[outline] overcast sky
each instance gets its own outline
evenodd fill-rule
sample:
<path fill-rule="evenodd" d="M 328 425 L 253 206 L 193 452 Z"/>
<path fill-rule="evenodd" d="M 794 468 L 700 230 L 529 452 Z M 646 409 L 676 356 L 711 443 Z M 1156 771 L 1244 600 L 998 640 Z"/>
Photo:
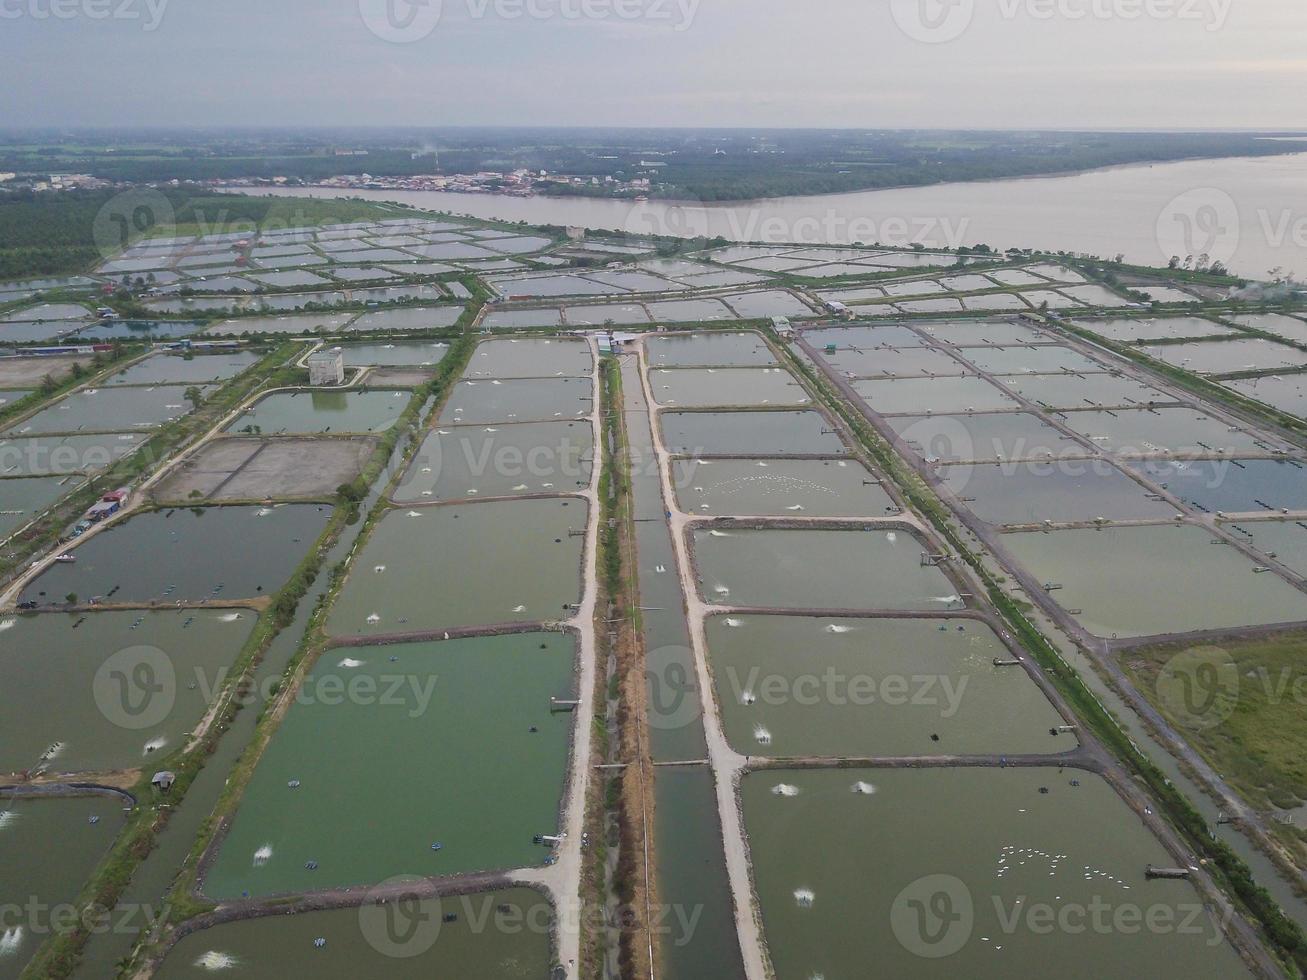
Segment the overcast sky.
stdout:
<path fill-rule="evenodd" d="M 0 0 L 0 125 L 522 125 L 1031 128 L 1307 128 L 1307 0 L 721 0 L 426 0 L 418 7 L 405 0 Z"/>

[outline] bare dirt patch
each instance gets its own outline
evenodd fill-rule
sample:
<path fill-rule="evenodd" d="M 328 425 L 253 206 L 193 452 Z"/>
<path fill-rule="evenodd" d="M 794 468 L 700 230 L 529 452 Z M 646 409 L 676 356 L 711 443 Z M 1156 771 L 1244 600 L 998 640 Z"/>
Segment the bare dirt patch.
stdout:
<path fill-rule="evenodd" d="M 22 388 L 37 387 L 47 375 L 58 381 L 71 370 L 74 364 L 81 364 L 84 368 L 90 364 L 90 358 L 69 356 L 29 356 L 25 357 L 0 357 L 0 388 Z"/>
<path fill-rule="evenodd" d="M 257 438 L 226 437 L 213 440 L 163 482 L 155 491 L 156 500 L 170 502 L 258 500 L 271 499 L 324 499 L 332 496 L 340 485 L 352 481 L 360 472 L 374 451 L 377 441 L 373 437 Z"/>

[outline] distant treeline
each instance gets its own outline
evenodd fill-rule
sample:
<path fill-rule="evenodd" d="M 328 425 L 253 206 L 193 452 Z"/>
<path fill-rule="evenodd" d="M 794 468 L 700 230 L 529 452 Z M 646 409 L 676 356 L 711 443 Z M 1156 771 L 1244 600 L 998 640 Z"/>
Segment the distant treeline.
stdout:
<path fill-rule="evenodd" d="M 104 133 L 46 146 L 28 134 L 0 138 L 0 170 L 86 172 L 110 179 L 138 182 L 284 176 L 308 182 L 339 175 L 364 173 L 389 177 L 434 173 L 528 170 L 597 178 L 601 185 L 552 189 L 551 193 L 604 195 L 603 179 L 650 178 L 654 195 L 715 201 L 820 193 L 1066 172 L 1130 163 L 1291 152 L 1295 145 L 1253 134 L 1209 133 L 1047 133 L 913 131 L 456 130 L 445 132 L 404 131 L 301 134 L 295 139 L 245 132 L 238 136 L 187 132 L 168 134 L 147 145 L 110 144 Z"/>

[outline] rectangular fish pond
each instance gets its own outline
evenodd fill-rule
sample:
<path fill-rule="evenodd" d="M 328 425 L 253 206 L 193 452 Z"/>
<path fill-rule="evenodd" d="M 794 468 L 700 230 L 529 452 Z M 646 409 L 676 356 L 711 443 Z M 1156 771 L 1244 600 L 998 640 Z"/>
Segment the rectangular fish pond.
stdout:
<path fill-rule="evenodd" d="M 765 410 L 738 412 L 662 412 L 659 419 L 668 451 L 673 454 L 692 456 L 837 456 L 846 454 L 846 448 L 825 417 L 816 411 L 788 411 Z"/>
<path fill-rule="evenodd" d="M 551 851 L 533 842 L 537 835 L 557 834 L 574 714 L 551 711 L 551 698 L 574 698 L 575 640 L 561 632 L 524 634 L 328 650 L 309 672 L 295 701 L 261 757 L 212 865 L 204 873 L 203 892 L 212 898 L 229 899 L 375 884 L 398 875 L 436 876 L 543 865 Z"/>
<path fill-rule="evenodd" d="M 569 606 L 580 600 L 583 544 L 587 518 L 587 504 L 581 499 L 543 499 L 393 510 L 380 521 L 357 557 L 328 620 L 327 631 L 337 636 L 407 633 L 514 623 L 562 621 L 571 617 Z"/>
<path fill-rule="evenodd" d="M 267 435 L 338 434 L 360 434 L 384 432 L 392 426 L 408 405 L 413 396 L 409 391 L 377 389 L 350 391 L 330 391 L 308 390 L 274 393 L 260 399 L 227 427 L 227 431 L 238 433 L 253 432 Z"/>
<path fill-rule="evenodd" d="M 689 334 L 677 334 L 650 337 L 646 341 L 646 356 L 649 367 L 755 367 L 776 365 L 776 359 L 759 333 L 718 331 Z"/>
<path fill-rule="evenodd" d="M 806 391 L 788 371 L 778 367 L 751 369 L 675 369 L 655 370 L 650 373 L 650 383 L 654 398 L 660 405 L 692 408 L 711 407 L 788 406 L 807 405 L 811 400 Z"/>
<path fill-rule="evenodd" d="M 77 797 L 40 799 L 0 796 L 0 904 L 8 913 L 0 928 L 0 980 L 16 980 L 52 930 L 51 908 L 72 905 L 100 860 L 107 854 L 124 822 L 123 811 L 130 801 L 116 795 L 90 795 Z"/>
<path fill-rule="evenodd" d="M 948 488 L 982 520 L 994 525 L 1088 522 L 1101 518 L 1113 521 L 1153 519 L 1163 521 L 1175 517 L 1176 509 L 1164 501 L 1149 498 L 1148 490 L 1104 459 L 1094 459 L 951 466 L 942 467 L 937 471 Z"/>
<path fill-rule="evenodd" d="M 588 377 L 593 373 L 594 361 L 590 348 L 584 341 L 567 338 L 495 338 L 481 343 L 475 350 L 464 376 L 469 379 L 490 378 L 506 379 L 513 378 Z"/>
<path fill-rule="evenodd" d="M 737 529 L 696 529 L 693 543 L 702 594 L 707 602 L 723 605 L 786 609 L 869 610 L 947 610 L 964 606 L 953 584 L 938 567 L 921 564 L 925 545 L 908 530 Z"/>
<path fill-rule="evenodd" d="M 188 935 L 169 953 L 155 976 L 159 980 L 197 980 L 217 976 L 243 980 L 284 980 L 310 969 L 315 980 L 353 980 L 383 976 L 391 980 L 429 980 L 434 977 L 536 980 L 549 976 L 553 958 L 550 933 L 554 920 L 553 910 L 542 895 L 528 888 L 379 906 L 272 916 L 227 923 Z"/>
<path fill-rule="evenodd" d="M 541 421 L 554 419 L 589 417 L 593 411 L 593 381 L 588 377 L 557 378 L 502 381 L 496 380 L 463 380 L 454 386 L 440 416 L 441 424 L 458 424 Z"/>
<path fill-rule="evenodd" d="M 4 537 L 33 520 L 38 514 L 81 485 L 82 481 L 80 477 L 37 477 L 37 478 L 0 479 L 0 538 Z"/>
<path fill-rule="evenodd" d="M 322 505 L 282 505 L 273 507 L 229 506 L 161 510 L 138 514 L 95 535 L 73 551 L 76 563 L 53 565 L 25 588 L 21 598 L 44 605 L 62 603 L 70 592 L 84 601 L 97 596 L 110 603 L 190 602 L 271 597 L 280 590 L 324 530 L 333 508 Z"/>
<path fill-rule="evenodd" d="M 1217 543 L 1208 530 L 1190 525 L 1165 525 L 1007 534 L 1001 543 L 1042 583 L 1062 586 L 1051 595 L 1064 609 L 1079 610 L 1075 617 L 1087 631 L 1101 637 L 1131 637 L 1307 621 L 1307 596 L 1272 573 L 1255 574 L 1255 563 L 1228 544 Z"/>
<path fill-rule="evenodd" d="M 114 387 L 82 390 L 71 394 L 31 417 L 13 425 L 6 434 L 10 436 L 42 435 L 55 433 L 112 432 L 151 429 L 187 414 L 193 410 L 193 405 L 186 397 L 187 388 L 182 386 L 147 388 Z"/>
<path fill-rule="evenodd" d="M 1056 977 L 1071 980 L 1152 976 L 1225 979 L 1249 975 L 1205 909 L 1199 893 L 1186 881 L 1146 879 L 1146 867 L 1177 864 L 1103 779 L 1074 769 L 971 769 L 764 771 L 745 776 L 741 793 L 766 941 L 778 977 L 863 978 L 872 962 L 878 975 L 900 978 L 966 977 L 970 980 L 1009 980 L 1014 977 Z"/>
<path fill-rule="evenodd" d="M 594 453 L 593 427 L 588 420 L 489 425 L 465 425 L 442 428 L 428 435 L 415 456 L 406 476 L 391 498 L 400 505 L 443 501 L 474 497 L 489 498 L 534 494 L 573 493 L 586 489 L 591 481 Z"/>
<path fill-rule="evenodd" d="M 65 476 L 73 474 L 97 472 L 106 469 L 115 462 L 139 449 L 150 438 L 147 432 L 68 436 L 0 437 L 0 477 L 32 476 Z"/>
<path fill-rule="evenodd" d="M 0 619 L 0 641 L 6 652 L 0 659 L 0 715 L 6 719 L 6 737 L 0 745 L 0 772 L 19 773 L 47 760 L 51 772 L 86 772 L 147 767 L 152 755 L 164 756 L 178 748 L 221 690 L 232 666 L 258 619 L 251 610 L 111 611 L 82 614 L 44 614 Z"/>
<path fill-rule="evenodd" d="M 711 617 L 706 625 L 711 666 L 726 734 L 734 750 L 745 755 L 773 757 L 850 757 L 996 753 L 1055 753 L 1075 748 L 1074 735 L 1049 733 L 1065 722 L 1022 667 L 996 666 L 1014 657 L 987 625 L 971 619 L 845 619 L 749 615 Z"/>
<path fill-rule="evenodd" d="M 703 460 L 679 459 L 672 461 L 672 475 L 680 505 L 686 512 L 726 516 L 773 517 L 799 516 L 844 518 L 881 516 L 894 506 L 892 499 L 867 469 L 854 460 Z"/>

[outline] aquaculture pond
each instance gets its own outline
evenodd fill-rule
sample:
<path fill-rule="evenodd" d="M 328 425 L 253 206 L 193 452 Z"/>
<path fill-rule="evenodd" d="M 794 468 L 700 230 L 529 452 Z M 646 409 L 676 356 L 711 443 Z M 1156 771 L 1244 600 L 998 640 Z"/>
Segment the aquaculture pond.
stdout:
<path fill-rule="evenodd" d="M 1074 735 L 1049 733 L 1065 722 L 1023 668 L 995 664 L 1012 661 L 1014 656 L 985 623 L 967 619 L 844 619 L 750 615 L 710 617 L 706 627 L 710 663 L 727 737 L 737 753 L 770 757 L 853 757 L 996 753 L 1055 753 L 1076 747 Z"/>
<path fill-rule="evenodd" d="M 1050 769 L 979 769 L 768 771 L 745 776 L 741 792 L 766 940 L 777 975 L 790 978 L 862 979 L 873 962 L 878 975 L 908 978 L 960 976 L 982 980 L 1053 976 L 1083 980 L 1135 976 L 1236 977 L 1249 975 L 1192 885 L 1183 881 L 1147 880 L 1145 868 L 1176 863 L 1104 780 L 1087 772 Z"/>
<path fill-rule="evenodd" d="M 146 359 L 106 378 L 102 383 L 107 386 L 126 385 L 156 385 L 160 384 L 187 385 L 218 384 L 243 372 L 260 360 L 260 355 L 252 350 L 189 356 L 171 354 L 159 354 Z"/>
<path fill-rule="evenodd" d="M 334 635 L 394 634 L 513 623 L 562 621 L 571 617 L 569 609 L 581 596 L 581 562 L 588 507 L 582 499 L 539 499 L 390 511 L 379 523 L 353 564 L 347 581 L 329 617 L 327 630 Z"/>
<path fill-rule="evenodd" d="M 515 422 L 522 422 L 588 416 L 593 412 L 593 383 L 589 377 L 555 378 L 505 381 L 465 380 L 455 385 L 441 413 L 441 424 Z"/>
<path fill-rule="evenodd" d="M 391 330 L 436 330 L 453 327 L 463 314 L 464 306 L 413 307 L 373 311 L 365 313 L 350 323 L 347 328 L 348 332 L 377 332 Z"/>
<path fill-rule="evenodd" d="M 722 331 L 648 337 L 645 343 L 647 361 L 651 368 L 662 367 L 746 367 L 769 366 L 776 364 L 776 359 L 761 336 L 751 332 L 726 332 Z"/>
<path fill-rule="evenodd" d="M 1307 374 L 1278 376 L 1274 375 L 1248 379 L 1236 379 L 1220 382 L 1226 387 L 1242 395 L 1262 402 L 1280 411 L 1302 418 L 1307 418 Z"/>
<path fill-rule="evenodd" d="M 989 414 L 890 418 L 888 424 L 911 450 L 926 460 L 947 462 L 1028 459 L 1082 455 L 1092 452 L 1036 415 L 1028 413 Z"/>
<path fill-rule="evenodd" d="M 938 472 L 947 487 L 981 519 L 991 524 L 1034 524 L 1049 520 L 1058 523 L 1089 522 L 1101 518 L 1112 521 L 1174 518 L 1177 510 L 1169 504 L 1149 497 L 1147 489 L 1104 459 L 1074 461 L 1013 463 L 940 467 Z"/>
<path fill-rule="evenodd" d="M 914 329 L 901 323 L 880 325 L 865 325 L 842 327 L 825 327 L 803 331 L 803 338 L 811 345 L 821 349 L 833 343 L 840 349 L 848 349 L 922 347 L 929 345 L 929 341 Z"/>
<path fill-rule="evenodd" d="M 843 349 L 833 353 L 821 352 L 818 356 L 826 361 L 838 372 L 852 378 L 917 377 L 957 377 L 975 373 L 968 365 L 940 349 L 913 346 L 893 349 Z"/>
<path fill-rule="evenodd" d="M 1106 374 L 1068 375 L 1054 375 L 1006 376 L 1000 379 L 1007 390 L 1037 404 L 1056 409 L 1115 408 L 1174 402 L 1175 397 L 1135 379 L 1121 375 Z"/>
<path fill-rule="evenodd" d="M 1088 374 L 1107 371 L 1107 366 L 1065 346 L 1035 346 L 989 347 L 967 348 L 959 353 L 982 371 L 998 375 L 1021 374 L 1044 374 L 1070 372 Z"/>
<path fill-rule="evenodd" d="M 216 975 L 241 980 L 284 980 L 310 969 L 317 980 L 352 980 L 382 976 L 399 980 L 428 980 L 433 977 L 482 978 L 486 980 L 539 980 L 549 975 L 553 959 L 550 932 L 555 917 L 544 895 L 526 889 L 422 900 L 403 899 L 392 905 L 272 916 L 223 924 L 187 936 L 170 952 L 155 976 L 159 980 L 196 980 Z"/>
<path fill-rule="evenodd" d="M 77 477 L 37 477 L 0 480 L 0 539 L 33 520 L 38 514 L 80 485 L 82 481 Z"/>
<path fill-rule="evenodd" d="M 727 606 L 841 610 L 944 610 L 961 608 L 964 602 L 940 568 L 921 562 L 925 546 L 908 530 L 738 529 L 697 529 L 693 537 L 702 596 L 710 603 Z"/>
<path fill-rule="evenodd" d="M 659 900 L 667 910 L 659 945 L 665 974 L 683 980 L 744 980 L 730 886 L 725 867 L 713 776 L 707 767 L 659 767 L 655 782 L 655 832 L 659 845 L 656 853 Z"/>
<path fill-rule="evenodd" d="M 53 928 L 52 914 L 66 915 L 95 867 L 111 847 L 124 822 L 123 810 L 131 801 L 116 795 L 85 796 L 39 799 L 0 795 L 0 906 L 8 913 L 0 926 L 0 980 L 16 980 Z"/>
<path fill-rule="evenodd" d="M 6 389 L 0 391 L 0 408 L 4 408 L 13 405 L 34 393 L 32 390 L 18 390 Z"/>
<path fill-rule="evenodd" d="M 1274 558 L 1300 576 L 1307 578 L 1307 523 L 1299 521 L 1262 521 L 1228 525 L 1228 529 L 1243 537 L 1245 541 L 1263 553 Z"/>
<path fill-rule="evenodd" d="M 45 435 L 55 433 L 112 432 L 151 429 L 193 411 L 193 405 L 186 397 L 187 388 L 182 386 L 147 388 L 114 387 L 82 390 L 71 394 L 23 421 L 13 424 L 5 434 L 11 436 Z"/>
<path fill-rule="evenodd" d="M 399 341 L 368 344 L 350 344 L 337 348 L 343 353 L 345 364 L 352 367 L 375 366 L 407 366 L 436 367 L 447 355 L 450 348 L 448 341 Z"/>
<path fill-rule="evenodd" d="M 400 504 L 433 502 L 473 497 L 485 498 L 584 491 L 591 481 L 594 452 L 593 427 L 588 420 L 482 426 L 470 425 L 444 428 L 428 434 L 392 498 Z"/>
<path fill-rule="evenodd" d="M 1255 574 L 1255 563 L 1229 545 L 1216 541 L 1209 530 L 1185 524 L 1019 533 L 1004 536 L 1003 543 L 1042 584 L 1062 586 L 1051 594 L 1064 609 L 1076 610 L 1075 617 L 1087 631 L 1101 637 L 1132 637 L 1307 620 L 1307 596 L 1272 573 Z"/>
<path fill-rule="evenodd" d="M 873 517 L 882 515 L 895 504 L 876 478 L 855 460 L 701 460 L 679 459 L 672 462 L 672 476 L 681 508 L 690 513 L 741 516 Z"/>
<path fill-rule="evenodd" d="M 1000 411 L 1020 408 L 1019 403 L 989 381 L 978 377 L 914 378 L 887 380 L 861 380 L 854 382 L 853 388 L 872 410 L 882 414 L 954 413 Z"/>
<path fill-rule="evenodd" d="M 1028 325 L 1005 320 L 987 321 L 958 320 L 937 324 L 922 324 L 920 328 L 927 334 L 944 343 L 957 347 L 1026 345 L 1056 342 L 1055 337 Z"/>
<path fill-rule="evenodd" d="M 525 633 L 513 635 L 328 650 L 306 676 L 291 707 L 260 760 L 214 863 L 205 871 L 203 889 L 208 896 L 222 899 L 375 884 L 397 875 L 437 876 L 544 864 L 550 850 L 534 842 L 536 835 L 557 833 L 574 715 L 551 710 L 551 698 L 574 698 L 575 640 L 563 633 Z"/>
<path fill-rule="evenodd" d="M 311 390 L 275 393 L 259 400 L 228 426 L 228 432 L 253 431 L 268 435 L 285 434 L 354 434 L 383 432 L 392 426 L 407 406 L 413 395 L 408 391 L 379 389 L 335 392 Z"/>
<path fill-rule="evenodd" d="M 1144 318 L 1076 319 L 1076 325 L 1108 339 L 1119 342 L 1135 342 L 1151 340 L 1174 339 L 1236 335 L 1236 330 L 1201 317 L 1186 316 L 1182 317 Z"/>
<path fill-rule="evenodd" d="M 1140 347 L 1144 354 L 1171 365 L 1202 374 L 1225 374 L 1302 367 L 1307 364 L 1307 353 L 1287 345 L 1260 338 L 1249 337 L 1232 340 Z"/>
<path fill-rule="evenodd" d="M 488 378 L 507 379 L 514 378 L 591 377 L 594 367 L 594 360 L 589 346 L 581 340 L 556 338 L 497 338 L 481 342 L 476 349 L 464 376 L 471 379 Z"/>
<path fill-rule="evenodd" d="M 1273 444 L 1252 432 L 1232 426 L 1216 418 L 1191 408 L 1172 408 L 1123 410 L 1115 412 L 1095 411 L 1068 413 L 1063 423 L 1092 441 L 1101 449 L 1128 455 L 1257 452 L 1272 448 Z"/>
<path fill-rule="evenodd" d="M 745 412 L 663 412 L 659 417 L 667 450 L 673 454 L 695 456 L 843 456 L 847 450 L 824 416 L 814 411 L 772 411 Z"/>
<path fill-rule="evenodd" d="M 79 473 L 97 472 L 106 469 L 114 462 L 139 449 L 150 437 L 145 433 L 108 433 L 110 434 L 43 437 L 0 438 L 0 476 L 6 477 L 55 475 L 64 476 Z"/>
<path fill-rule="evenodd" d="M 248 610 L 209 609 L 178 611 L 111 611 L 80 614 L 47 614 L 0 618 L 0 637 L 6 653 L 0 660 L 0 715 L 6 719 L 6 737 L 0 745 L 0 772 L 21 772 L 46 761 L 51 772 L 103 771 L 147 767 L 152 755 L 164 756 L 177 749 L 221 692 L 235 660 L 254 627 L 258 614 Z"/>
<path fill-rule="evenodd" d="M 1278 460 L 1240 459 L 1182 461 L 1160 460 L 1140 461 L 1129 464 L 1130 469 L 1158 484 L 1183 501 L 1208 512 L 1298 511 L 1307 510 L 1307 471 L 1301 463 Z"/>
<path fill-rule="evenodd" d="M 138 514 L 95 535 L 73 551 L 77 562 L 53 565 L 25 588 L 21 599 L 47 604 L 61 603 L 70 592 L 84 601 L 96 596 L 117 603 L 220 601 L 274 596 L 279 591 L 324 530 L 333 508 L 323 505 L 282 505 L 274 507 L 230 506 L 161 510 Z"/>
<path fill-rule="evenodd" d="M 781 406 L 806 405 L 811 401 L 806 391 L 789 372 L 781 368 L 709 369 L 676 369 L 654 370 L 650 373 L 650 384 L 655 400 L 661 405 L 693 408 L 704 407 L 754 406 L 776 405 Z"/>

